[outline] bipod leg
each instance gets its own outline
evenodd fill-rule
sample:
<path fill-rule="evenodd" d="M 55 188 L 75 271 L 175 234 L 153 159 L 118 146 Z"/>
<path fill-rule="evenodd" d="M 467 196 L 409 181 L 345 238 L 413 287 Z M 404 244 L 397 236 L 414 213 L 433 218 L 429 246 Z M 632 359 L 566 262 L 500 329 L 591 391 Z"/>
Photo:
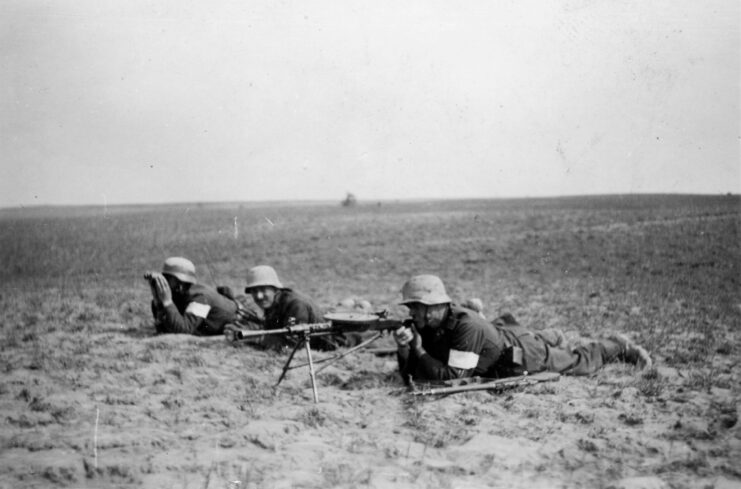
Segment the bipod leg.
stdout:
<path fill-rule="evenodd" d="M 338 354 L 331 358 L 327 360 L 329 362 L 316 370 L 317 373 L 329 366 L 337 360 L 341 359 L 345 356 L 365 347 L 376 340 L 382 336 L 382 332 L 378 332 L 377 334 L 372 337 L 353 347 L 342 353 Z"/>
<path fill-rule="evenodd" d="M 314 367 L 311 354 L 310 339 L 307 334 L 304 338 L 305 349 L 307 353 L 310 376 L 312 386 L 314 402 L 318 404 L 318 393 L 316 383 Z"/>
<path fill-rule="evenodd" d="M 283 367 L 282 372 L 276 384 L 275 385 L 276 387 L 281 383 L 290 367 L 291 362 L 298 349 L 302 346 L 302 342 L 306 341 L 305 337 L 296 344 L 288 358 Z"/>

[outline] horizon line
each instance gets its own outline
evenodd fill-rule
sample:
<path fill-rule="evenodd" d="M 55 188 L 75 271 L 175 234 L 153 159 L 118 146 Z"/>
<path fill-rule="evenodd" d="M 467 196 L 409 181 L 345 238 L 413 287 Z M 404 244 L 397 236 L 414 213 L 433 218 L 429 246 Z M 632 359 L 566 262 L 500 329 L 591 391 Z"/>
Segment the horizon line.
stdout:
<path fill-rule="evenodd" d="M 0 206 L 0 211 L 77 208 L 108 208 L 185 206 L 190 205 L 198 206 L 245 205 L 256 207 L 267 206 L 323 205 L 330 204 L 341 205 L 344 199 L 308 199 L 222 200 L 151 202 L 112 203 L 48 204 L 41 204 Z M 556 199 L 581 198 L 596 197 L 594 198 L 638 196 L 737 196 L 741 194 L 730 192 L 697 193 L 679 192 L 641 192 L 585 194 L 567 194 L 532 196 L 508 196 L 440 197 L 396 198 L 377 198 L 357 199 L 354 205 L 359 206 L 376 205 L 386 203 L 409 203 L 455 201 L 486 201 Z"/>

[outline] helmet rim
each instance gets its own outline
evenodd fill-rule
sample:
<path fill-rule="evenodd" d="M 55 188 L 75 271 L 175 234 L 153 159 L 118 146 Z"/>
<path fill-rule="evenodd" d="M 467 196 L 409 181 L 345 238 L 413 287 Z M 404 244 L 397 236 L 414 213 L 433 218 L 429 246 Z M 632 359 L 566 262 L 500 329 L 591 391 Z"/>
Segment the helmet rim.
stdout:
<path fill-rule="evenodd" d="M 283 289 L 284 287 L 279 279 L 276 271 L 271 266 L 265 265 L 259 265 L 248 270 L 247 275 L 247 283 L 244 291 L 249 293 L 251 289 L 259 287 L 271 286 L 277 289 Z"/>
<path fill-rule="evenodd" d="M 162 273 L 164 275 L 170 275 L 185 283 L 193 284 L 197 283 L 195 265 L 189 260 L 182 257 L 168 257 L 163 264 Z"/>
<path fill-rule="evenodd" d="M 402 301 L 398 304 L 405 305 L 413 303 L 420 303 L 426 305 L 435 305 L 453 302 L 447 294 L 443 283 L 441 279 L 434 275 L 418 275 L 413 277 L 405 283 L 401 290 L 402 296 Z"/>

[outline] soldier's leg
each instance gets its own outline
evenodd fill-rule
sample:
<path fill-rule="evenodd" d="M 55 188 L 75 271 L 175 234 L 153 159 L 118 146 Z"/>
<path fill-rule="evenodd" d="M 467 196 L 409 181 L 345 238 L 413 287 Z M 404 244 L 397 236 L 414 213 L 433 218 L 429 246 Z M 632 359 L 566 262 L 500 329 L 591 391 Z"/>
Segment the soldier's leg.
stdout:
<path fill-rule="evenodd" d="M 536 331 L 533 333 L 548 345 L 554 347 L 559 347 L 565 349 L 567 348 L 567 341 L 565 336 L 561 329 L 554 328 L 550 328 Z"/>
<path fill-rule="evenodd" d="M 596 342 L 592 342 L 587 344 L 579 346 L 573 349 L 566 349 L 548 346 L 546 363 L 548 371 L 553 371 L 571 375 L 587 375 L 596 371 L 606 363 L 606 359 L 617 353 L 606 347 L 614 346 L 617 347 L 617 344 L 609 345 Z"/>
<path fill-rule="evenodd" d="M 651 360 L 647 352 L 623 336 L 616 336 L 609 338 L 590 342 L 570 350 L 548 347 L 548 353 L 546 362 L 548 370 L 573 375 L 587 375 L 595 372 L 607 363 L 620 361 L 634 364 L 641 368 L 647 368 L 651 366 Z"/>
<path fill-rule="evenodd" d="M 633 364 L 642 369 L 650 368 L 652 365 L 652 361 L 647 351 L 642 347 L 636 344 L 626 336 L 621 334 L 614 334 L 607 339 L 601 341 L 608 341 L 619 345 L 619 353 L 608 361 L 618 361 Z"/>

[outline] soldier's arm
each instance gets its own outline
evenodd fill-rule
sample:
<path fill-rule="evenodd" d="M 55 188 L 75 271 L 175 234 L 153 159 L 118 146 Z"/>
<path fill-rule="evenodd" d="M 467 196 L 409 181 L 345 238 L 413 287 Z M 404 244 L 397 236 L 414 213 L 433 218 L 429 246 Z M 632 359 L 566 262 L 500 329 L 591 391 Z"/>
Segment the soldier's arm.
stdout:
<path fill-rule="evenodd" d="M 457 367 L 456 358 L 452 356 L 453 363 L 451 366 L 450 359 L 447 365 L 425 352 L 414 352 L 412 355 L 415 361 L 409 364 L 416 363 L 416 370 L 421 378 L 425 380 L 448 380 L 472 376 L 473 368 L 461 368 Z M 451 355 L 456 355 L 458 354 L 451 351 Z M 464 354 L 469 352 L 463 352 Z"/>
<path fill-rule="evenodd" d="M 320 318 L 316 318 L 314 313 L 309 305 L 299 301 L 294 301 L 290 303 L 286 309 L 286 318 L 295 318 L 295 324 L 308 324 L 317 322 Z M 288 326 L 287 324 L 283 324 L 282 327 Z"/>
<path fill-rule="evenodd" d="M 242 329 L 255 330 L 264 328 L 264 315 L 262 311 L 252 300 L 248 295 L 241 294 L 237 295 L 229 286 L 218 286 L 216 289 L 218 293 L 234 303 L 237 309 L 235 319 L 226 325 L 226 329 Z"/>
<path fill-rule="evenodd" d="M 163 306 L 163 313 L 159 328 L 160 332 L 165 333 L 196 334 L 208 315 L 211 309 L 210 305 L 195 301 L 189 303 L 182 314 L 172 302 Z"/>
<path fill-rule="evenodd" d="M 260 329 L 264 328 L 264 315 L 261 309 L 257 306 L 246 295 L 241 295 L 234 298 L 238 308 L 237 313 L 237 322 L 242 325 L 247 329 Z"/>
<path fill-rule="evenodd" d="M 417 367 L 417 359 L 411 352 L 411 348 L 407 345 L 398 347 L 397 352 L 397 359 L 399 367 L 399 372 L 405 384 L 409 385 L 411 380 L 416 377 Z"/>
<path fill-rule="evenodd" d="M 447 363 L 433 357 L 420 347 L 413 347 L 411 353 L 415 358 L 419 375 L 426 380 L 448 380 L 472 376 L 475 369 L 479 363 L 480 355 L 484 342 L 484 334 L 480 329 L 464 324 L 455 329 L 452 339 Z"/>
<path fill-rule="evenodd" d="M 164 308 L 161 303 L 157 300 L 151 300 L 151 309 L 153 317 L 155 322 L 155 326 L 159 332 L 160 325 L 164 320 L 165 316 L 165 312 Z"/>

